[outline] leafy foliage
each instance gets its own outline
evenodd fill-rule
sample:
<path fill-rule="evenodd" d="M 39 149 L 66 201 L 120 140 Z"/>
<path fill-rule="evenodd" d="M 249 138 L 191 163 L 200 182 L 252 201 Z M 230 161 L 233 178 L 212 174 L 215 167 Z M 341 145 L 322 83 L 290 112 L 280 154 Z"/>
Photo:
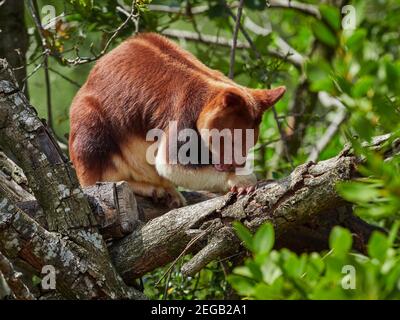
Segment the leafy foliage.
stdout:
<path fill-rule="evenodd" d="M 246 260 L 244 266 L 235 268 L 232 275 L 227 278 L 239 294 L 248 299 L 400 299 L 400 250 L 393 246 L 393 237 L 376 232 L 372 236 L 368 244 L 368 257 L 351 252 L 352 236 L 348 230 L 340 227 L 335 227 L 332 231 L 330 238 L 330 251 L 324 254 L 314 253 L 298 255 L 286 249 L 276 250 L 271 250 L 274 238 L 272 225 L 266 224 L 259 229 L 253 237 L 243 236 L 245 227 L 237 225 L 238 235 L 248 248 L 252 248 L 252 257 Z M 392 235 L 397 232 L 398 223 L 392 231 Z"/>

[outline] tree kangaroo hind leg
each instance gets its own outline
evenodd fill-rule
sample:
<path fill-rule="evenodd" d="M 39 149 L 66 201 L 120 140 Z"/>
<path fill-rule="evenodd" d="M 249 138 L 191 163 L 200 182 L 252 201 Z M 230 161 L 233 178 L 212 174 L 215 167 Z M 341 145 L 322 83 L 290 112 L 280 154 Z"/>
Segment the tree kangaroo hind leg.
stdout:
<path fill-rule="evenodd" d="M 157 172 L 155 168 L 151 163 L 151 159 L 147 159 L 147 150 L 151 144 L 139 138 L 132 138 L 130 141 L 121 147 L 122 154 L 119 156 L 113 156 L 113 162 L 117 172 L 110 172 L 108 176 L 116 175 L 121 177 L 129 183 L 134 192 L 139 195 L 152 198 L 156 202 L 165 204 L 170 208 L 180 207 L 186 205 L 186 201 L 182 195 L 177 191 L 174 184 L 168 180 L 160 176 Z"/>

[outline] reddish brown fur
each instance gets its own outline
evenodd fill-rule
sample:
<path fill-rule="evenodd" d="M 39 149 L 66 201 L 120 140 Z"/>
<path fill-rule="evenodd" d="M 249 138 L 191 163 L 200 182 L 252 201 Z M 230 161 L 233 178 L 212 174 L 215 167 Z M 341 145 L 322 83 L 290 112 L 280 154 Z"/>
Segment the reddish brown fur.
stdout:
<path fill-rule="evenodd" d="M 258 128 L 262 112 L 280 98 L 284 91 L 254 90 L 239 86 L 219 72 L 208 68 L 192 55 L 164 37 L 151 33 L 144 33 L 128 39 L 115 49 L 100 59 L 90 73 L 87 80 L 74 99 L 71 108 L 70 154 L 82 185 L 89 185 L 107 179 L 113 180 L 124 179 L 133 183 L 140 182 L 168 188 L 173 186 L 163 179 L 146 179 L 146 172 L 142 172 L 143 176 L 122 174 L 118 163 L 129 163 L 127 170 L 132 167 L 131 162 L 136 160 L 128 159 L 132 153 L 145 151 L 135 149 L 135 144 L 139 143 L 142 148 L 147 148 L 144 141 L 147 131 L 153 128 L 167 129 L 169 121 L 177 119 L 179 128 Z M 140 164 L 142 170 L 153 170 L 144 164 Z"/>

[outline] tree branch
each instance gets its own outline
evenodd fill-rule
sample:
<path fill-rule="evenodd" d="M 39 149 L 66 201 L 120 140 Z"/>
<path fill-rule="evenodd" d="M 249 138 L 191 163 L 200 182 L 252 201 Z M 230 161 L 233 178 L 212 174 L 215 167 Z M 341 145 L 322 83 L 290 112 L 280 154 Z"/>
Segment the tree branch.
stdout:
<path fill-rule="evenodd" d="M 317 19 L 321 19 L 321 16 L 319 10 L 317 6 L 296 1 L 288 0 L 268 0 L 266 5 L 270 8 L 292 9 L 296 10 L 302 13 L 313 16 Z"/>
<path fill-rule="evenodd" d="M 318 19 L 321 19 L 320 13 L 317 6 L 311 4 L 307 4 L 296 1 L 286 0 L 269 0 L 266 4 L 268 8 L 289 9 L 293 9 L 305 14 L 310 15 Z M 174 14 L 186 14 L 186 9 L 176 6 L 161 5 L 155 4 L 148 5 L 149 10 L 154 12 L 158 12 Z M 190 8 L 190 14 L 202 14 L 208 11 L 211 8 L 207 5 L 201 5 Z M 238 6 L 238 1 L 230 5 L 230 8 L 234 8 Z"/>
<path fill-rule="evenodd" d="M 15 298 L 21 300 L 35 300 L 34 296 L 30 292 L 26 285 L 22 282 L 21 278 L 21 274 L 15 271 L 13 266 L 7 258 L 0 252 L 0 272 L 3 276 Z"/>
<path fill-rule="evenodd" d="M 233 35 L 232 45 L 230 55 L 229 79 L 233 79 L 234 75 L 235 55 L 236 48 L 238 36 L 239 29 L 241 24 L 241 19 L 244 2 L 244 0 L 240 0 L 239 5 L 237 10 L 237 14 L 235 20 L 235 25 Z"/>
<path fill-rule="evenodd" d="M 125 286 L 116 274 L 107 270 L 107 255 L 103 256 L 96 254 L 97 250 L 101 250 L 101 238 L 97 235 L 82 231 L 78 234 L 82 240 L 77 243 L 76 239 L 61 237 L 58 233 L 49 232 L 28 216 L 0 192 L 0 249 L 3 254 L 10 259 L 21 259 L 34 268 L 39 275 L 43 266 L 50 265 L 54 267 L 57 273 L 56 278 L 56 290 L 62 294 L 63 298 L 76 299 L 97 299 L 106 298 L 110 299 L 123 298 L 142 299 L 142 295 L 136 291 Z M 80 246 L 80 242 L 96 243 L 96 251 L 88 251 Z"/>
<path fill-rule="evenodd" d="M 329 96 L 329 95 L 321 91 L 318 95 L 320 102 L 326 107 L 330 107 L 335 106 L 337 109 L 336 113 L 333 118 L 330 124 L 326 130 L 324 134 L 317 142 L 313 147 L 308 157 L 307 161 L 316 161 L 321 153 L 329 144 L 339 130 L 340 127 L 347 117 L 346 107 L 338 100 Z"/>
<path fill-rule="evenodd" d="M 194 32 L 184 30 L 172 29 L 166 29 L 160 32 L 168 37 L 198 42 L 206 44 L 218 45 L 219 46 L 231 48 L 232 46 L 232 40 L 222 37 L 212 35 L 204 34 L 200 35 Z M 268 53 L 272 56 L 288 62 L 298 67 L 299 67 L 298 62 L 294 59 L 292 54 L 289 52 L 284 53 L 284 52 L 270 48 L 268 48 Z M 236 49 L 248 49 L 252 47 L 249 44 L 242 41 L 238 40 L 236 45 Z"/>
<path fill-rule="evenodd" d="M 356 250 L 364 251 L 366 242 L 373 230 L 379 230 L 379 228 L 372 226 L 353 216 L 346 202 L 337 194 L 335 186 L 339 182 L 349 180 L 356 176 L 356 167 L 360 160 L 351 155 L 347 149 L 337 157 L 315 164 L 311 162 L 297 167 L 288 177 L 278 181 L 261 183 L 253 194 L 237 199 L 234 194 L 230 194 L 186 207 L 173 210 L 139 227 L 131 234 L 113 244 L 110 249 L 111 256 L 118 271 L 128 283 L 134 279 L 181 256 L 182 252 L 196 254 L 180 271 L 192 275 L 212 260 L 228 257 L 241 251 L 241 246 L 232 229 L 231 222 L 235 220 L 241 221 L 254 231 L 265 221 L 273 222 L 277 235 L 277 245 L 291 244 L 294 250 L 300 251 L 327 248 L 330 228 L 338 224 L 345 225 L 354 233 Z M 296 231 L 302 226 L 302 236 Z M 316 242 L 316 238 L 323 240 Z"/>

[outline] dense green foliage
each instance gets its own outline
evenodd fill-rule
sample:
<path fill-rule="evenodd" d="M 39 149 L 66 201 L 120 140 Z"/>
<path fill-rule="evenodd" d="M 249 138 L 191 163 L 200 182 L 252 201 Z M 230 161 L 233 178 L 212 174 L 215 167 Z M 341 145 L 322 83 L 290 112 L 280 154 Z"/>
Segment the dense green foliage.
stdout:
<path fill-rule="evenodd" d="M 179 271 L 180 261 L 168 272 L 163 268 L 144 278 L 146 292 L 151 298 L 190 299 L 226 297 L 231 285 L 241 297 L 257 299 L 323 299 L 328 298 L 349 299 L 392 299 L 400 297 L 400 250 L 398 246 L 398 229 L 400 221 L 400 163 L 398 155 L 384 161 L 384 150 L 376 151 L 367 150 L 362 144 L 374 136 L 387 133 L 393 134 L 387 145 L 400 136 L 400 31 L 399 26 L 400 0 L 365 1 L 361 0 L 343 1 L 304 1 L 319 10 L 320 17 L 294 9 L 267 7 L 265 1 L 245 0 L 242 24 L 253 44 L 249 44 L 243 32 L 239 32 L 239 42 L 244 45 L 237 49 L 234 69 L 236 82 L 254 88 L 285 84 L 289 91 L 276 106 L 276 117 L 272 111 L 264 115 L 259 143 L 255 149 L 256 169 L 260 178 L 279 178 L 288 174 L 293 166 L 303 163 L 340 112 L 344 115 L 333 135 L 318 156 L 319 161 L 335 155 L 349 142 L 359 156 L 365 157 L 366 161 L 360 170 L 364 177 L 356 181 L 339 185 L 338 190 L 344 198 L 354 203 L 356 213 L 368 221 L 390 229 L 390 235 L 374 234 L 368 245 L 368 256 L 351 251 L 352 236 L 346 229 L 336 228 L 332 231 L 330 242 L 331 251 L 326 252 L 297 255 L 287 250 L 272 250 L 274 239 L 273 226 L 265 225 L 253 236 L 242 225 L 236 225 L 237 232 L 252 255 L 227 278 L 225 274 L 231 270 L 231 263 L 225 261 L 211 264 L 193 279 L 184 279 Z M 53 54 L 50 60 L 52 100 L 56 133 L 61 138 L 68 132 L 68 112 L 70 103 L 80 84 L 84 82 L 92 64 L 72 65 L 65 59 L 79 56 L 94 56 L 102 51 L 113 33 L 127 18 L 125 13 L 130 11 L 130 1 L 96 0 L 66 0 L 62 1 L 38 1 L 39 8 L 50 3 L 56 8 L 57 15 L 64 14 L 53 30 L 48 30 L 46 35 Z M 160 7 L 149 6 L 149 1 L 137 1 L 136 11 L 139 15 L 138 31 L 165 32 L 169 30 L 189 31 L 203 37 L 203 42 L 181 38 L 176 40 L 207 65 L 228 74 L 230 47 L 204 41 L 207 35 L 227 39 L 232 39 L 234 22 L 223 0 L 153 1 L 150 5 L 160 4 L 181 9 L 179 13 L 160 12 Z M 32 104 L 37 107 L 40 115 L 46 117 L 46 101 L 43 76 L 39 67 L 42 59 L 40 41 L 28 11 L 25 16 L 33 39 L 29 54 L 29 86 Z M 342 8 L 345 4 L 353 5 L 356 14 L 355 30 L 344 30 Z M 110 49 L 135 31 L 134 23 L 128 23 L 118 34 L 112 43 Z M 352 284 L 343 266 L 353 266 L 356 276 L 355 289 L 344 289 L 342 284 Z M 273 54 L 286 42 L 298 54 Z M 325 105 L 319 97 L 325 92 L 335 99 L 336 103 Z M 301 64 L 292 62 L 297 55 L 302 57 Z M 204 8 L 200 13 L 192 14 L 199 6 Z M 159 285 L 154 284 L 166 273 Z M 238 2 L 226 1 L 231 6 Z M 337 102 L 345 107 L 342 111 Z M 124 8 L 124 13 L 116 7 Z"/>
<path fill-rule="evenodd" d="M 233 274 L 229 276 L 229 280 L 237 291 L 243 296 L 255 299 L 400 299 L 400 250 L 392 247 L 398 228 L 397 223 L 389 236 L 377 232 L 373 234 L 368 244 L 368 256 L 361 255 L 350 251 L 352 243 L 352 236 L 348 230 L 337 226 L 332 230 L 330 238 L 330 251 L 322 254 L 316 253 L 298 255 L 286 249 L 276 250 L 271 251 L 274 241 L 274 234 L 272 225 L 268 224 L 262 226 L 253 237 L 249 231 L 240 224 L 236 224 L 238 234 L 248 249 L 253 253 L 253 257 L 247 260 L 244 266 L 235 268 Z"/>

